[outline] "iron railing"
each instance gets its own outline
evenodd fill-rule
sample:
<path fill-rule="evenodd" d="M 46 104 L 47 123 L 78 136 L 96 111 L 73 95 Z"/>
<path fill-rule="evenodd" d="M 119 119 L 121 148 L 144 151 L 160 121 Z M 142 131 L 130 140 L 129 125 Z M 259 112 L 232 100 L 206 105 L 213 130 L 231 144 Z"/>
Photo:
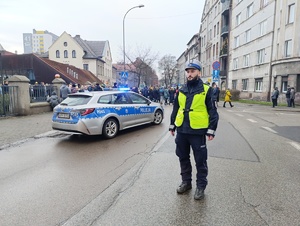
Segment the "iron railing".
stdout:
<path fill-rule="evenodd" d="M 18 88 L 17 86 L 10 86 L 2 85 L 4 86 L 0 86 L 0 116 L 16 115 L 17 114 Z"/>

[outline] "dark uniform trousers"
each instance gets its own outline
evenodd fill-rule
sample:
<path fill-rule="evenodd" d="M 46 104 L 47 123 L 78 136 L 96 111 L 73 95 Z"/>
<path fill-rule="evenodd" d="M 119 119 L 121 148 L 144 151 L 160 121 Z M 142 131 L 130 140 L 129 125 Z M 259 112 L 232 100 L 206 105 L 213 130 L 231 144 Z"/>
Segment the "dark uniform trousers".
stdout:
<path fill-rule="evenodd" d="M 181 170 L 182 181 L 185 182 L 191 183 L 192 179 L 192 167 L 190 159 L 190 149 L 192 148 L 195 161 L 196 165 L 197 173 L 196 175 L 197 179 L 196 183 L 198 188 L 206 188 L 207 182 L 208 169 L 207 164 L 207 154 L 206 139 L 205 135 L 194 135 L 181 133 L 177 133 L 176 140 L 175 138 L 176 146 L 176 154 L 179 158 Z"/>

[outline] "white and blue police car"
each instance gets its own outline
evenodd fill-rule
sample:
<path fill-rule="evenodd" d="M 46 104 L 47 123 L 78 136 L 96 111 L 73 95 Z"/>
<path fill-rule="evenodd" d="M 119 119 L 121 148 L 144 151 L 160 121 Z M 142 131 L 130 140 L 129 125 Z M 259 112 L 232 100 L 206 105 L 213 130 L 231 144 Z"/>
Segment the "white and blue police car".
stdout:
<path fill-rule="evenodd" d="M 164 115 L 164 110 L 160 103 L 153 102 L 141 95 L 131 91 L 109 90 L 111 91 L 83 92 L 69 94 L 69 96 L 53 109 L 52 128 L 55 130 L 65 131 L 71 133 L 79 133 L 89 135 L 102 135 L 107 138 L 113 138 L 117 135 L 118 131 L 137 126 L 149 123 L 156 125 L 158 125 L 163 121 Z"/>

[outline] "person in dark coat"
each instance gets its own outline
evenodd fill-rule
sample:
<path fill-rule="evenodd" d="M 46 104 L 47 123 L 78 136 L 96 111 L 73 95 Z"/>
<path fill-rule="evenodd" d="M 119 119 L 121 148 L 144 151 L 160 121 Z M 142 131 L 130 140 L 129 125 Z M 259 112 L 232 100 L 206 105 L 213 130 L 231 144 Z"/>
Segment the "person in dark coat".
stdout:
<path fill-rule="evenodd" d="M 54 90 L 51 95 L 47 100 L 47 103 L 48 101 L 52 109 L 60 103 L 59 98 Z"/>
<path fill-rule="evenodd" d="M 169 130 L 174 137 L 175 129 L 177 132 L 175 140 L 176 146 L 176 154 L 179 158 L 182 182 L 177 189 L 177 194 L 182 194 L 191 189 L 192 189 L 192 167 L 190 159 L 190 149 L 192 148 L 196 165 L 197 172 L 196 176 L 197 178 L 196 183 L 197 187 L 195 192 L 194 199 L 197 200 L 204 198 L 204 191 L 207 185 L 208 166 L 207 165 L 207 153 L 206 138 L 210 141 L 214 139 L 219 117 L 217 110 L 213 102 L 213 89 L 206 84 L 204 84 L 200 77 L 201 75 L 201 67 L 200 62 L 196 60 L 190 61 L 185 68 L 186 72 L 187 82 L 179 91 L 175 98 L 173 108 L 171 115 Z"/>
<path fill-rule="evenodd" d="M 95 87 L 93 91 L 103 91 L 102 87 L 98 84 L 100 83 L 96 83 Z"/>
<path fill-rule="evenodd" d="M 278 88 L 276 87 L 275 87 L 272 93 L 271 97 L 273 105 L 273 109 L 276 105 L 277 107 L 277 102 L 279 94 Z"/>

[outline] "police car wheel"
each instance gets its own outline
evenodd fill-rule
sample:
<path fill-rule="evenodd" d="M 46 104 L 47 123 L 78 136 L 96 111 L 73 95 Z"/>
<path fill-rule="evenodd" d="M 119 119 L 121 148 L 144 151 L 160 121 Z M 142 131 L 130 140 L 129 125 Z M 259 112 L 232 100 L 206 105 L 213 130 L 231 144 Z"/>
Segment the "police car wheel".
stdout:
<path fill-rule="evenodd" d="M 158 125 L 162 122 L 163 118 L 163 114 L 161 110 L 157 110 L 154 115 L 154 119 L 153 124 Z"/>
<path fill-rule="evenodd" d="M 103 125 L 102 134 L 104 137 L 109 139 L 113 138 L 117 135 L 119 128 L 118 123 L 115 119 L 111 118 L 110 118 L 106 120 Z"/>

